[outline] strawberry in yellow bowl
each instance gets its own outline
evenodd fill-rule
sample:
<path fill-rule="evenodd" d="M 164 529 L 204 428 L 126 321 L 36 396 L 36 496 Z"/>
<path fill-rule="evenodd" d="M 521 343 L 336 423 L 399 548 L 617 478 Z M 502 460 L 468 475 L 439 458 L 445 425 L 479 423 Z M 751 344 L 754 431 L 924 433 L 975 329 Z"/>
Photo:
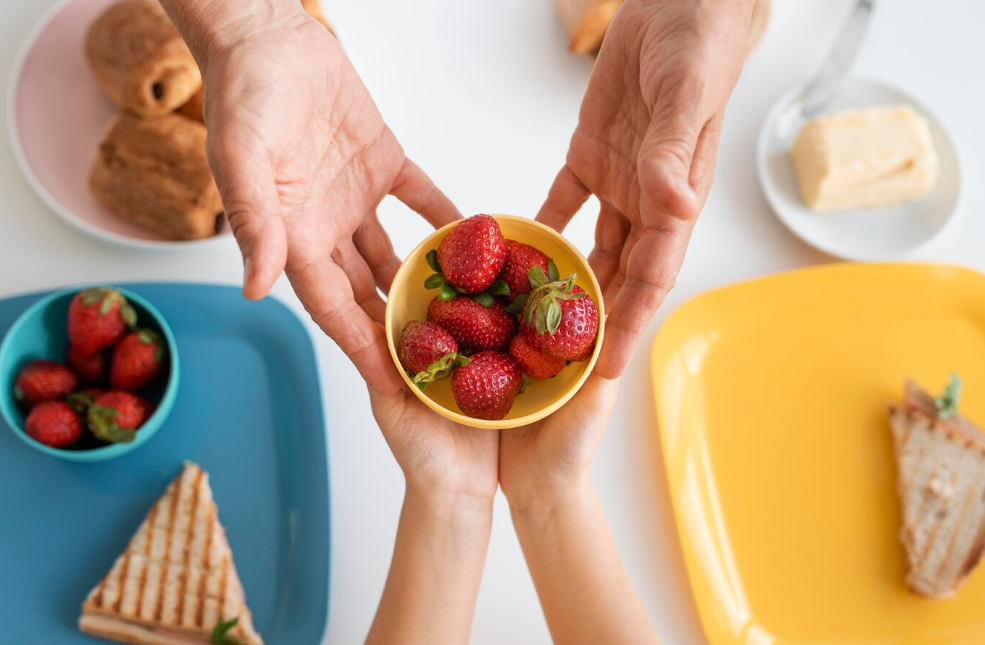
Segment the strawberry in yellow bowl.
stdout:
<path fill-rule="evenodd" d="M 426 405 L 449 419 L 473 427 L 503 429 L 534 423 L 557 410 L 577 392 L 595 365 L 603 337 L 605 314 L 599 285 L 585 258 L 561 234 L 528 218 L 504 215 L 477 215 L 437 229 L 411 252 L 396 274 L 388 294 L 385 321 L 387 339 L 393 361 L 407 383 Z"/>

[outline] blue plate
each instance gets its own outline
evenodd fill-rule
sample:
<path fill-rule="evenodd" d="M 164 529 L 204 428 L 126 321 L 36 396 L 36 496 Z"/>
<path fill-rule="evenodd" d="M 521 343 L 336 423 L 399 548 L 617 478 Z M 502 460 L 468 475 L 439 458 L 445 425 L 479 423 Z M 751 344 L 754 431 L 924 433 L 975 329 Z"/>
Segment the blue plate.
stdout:
<path fill-rule="evenodd" d="M 268 645 L 315 645 L 321 642 L 328 614 L 329 538 L 329 489 L 324 417 L 313 346 L 304 326 L 292 312 L 276 300 L 248 303 L 235 288 L 184 284 L 123 285 L 155 304 L 173 327 L 182 362 L 180 395 L 166 425 L 139 450 L 109 462 L 75 463 L 52 459 L 22 442 L 5 427 L 0 436 L 0 643 L 27 645 L 92 645 L 94 640 L 77 632 L 76 623 L 84 596 L 110 568 L 151 506 L 188 459 L 207 470 L 257 628 Z M 18 315 L 44 294 L 0 300 L 0 335 L 4 335 Z"/>

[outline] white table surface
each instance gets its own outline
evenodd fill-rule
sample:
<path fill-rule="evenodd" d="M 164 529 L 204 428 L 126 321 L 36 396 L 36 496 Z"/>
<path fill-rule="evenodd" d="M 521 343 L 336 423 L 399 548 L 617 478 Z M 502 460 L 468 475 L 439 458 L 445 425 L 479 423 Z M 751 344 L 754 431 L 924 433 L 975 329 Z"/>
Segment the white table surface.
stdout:
<path fill-rule="evenodd" d="M 352 59 L 405 148 L 466 213 L 495 212 L 534 215 L 563 160 L 589 70 L 587 62 L 569 56 L 549 0 L 416 0 L 326 0 L 328 11 Z M 719 156 L 717 182 L 695 232 L 678 284 L 653 323 L 625 377 L 617 410 L 594 463 L 595 478 L 617 545 L 636 587 L 665 645 L 704 644 L 683 566 L 662 467 L 651 458 L 656 434 L 647 357 L 653 336 L 665 314 L 692 295 L 736 281 L 831 260 L 793 237 L 771 213 L 759 188 L 753 162 L 755 138 L 768 108 L 786 89 L 810 76 L 822 59 L 853 0 L 777 0 L 764 40 L 748 61 L 729 108 Z M 857 73 L 897 83 L 921 97 L 947 125 L 959 148 L 965 178 L 957 223 L 914 259 L 955 262 L 985 270 L 985 202 L 981 179 L 985 172 L 985 121 L 982 117 L 981 63 L 985 58 L 980 26 L 985 20 L 985 4 L 957 0 L 881 2 L 856 68 Z M 403 479 L 375 424 L 359 376 L 338 349 L 311 324 L 322 372 L 331 457 L 333 549 L 330 617 L 325 643 L 361 643 L 371 621 L 386 577 L 403 490 Z M 242 263 L 233 244 L 205 252 L 158 254 L 128 251 L 92 240 L 59 221 L 31 191 L 15 163 L 3 129 L 0 162 L 0 296 L 78 283 L 159 280 L 236 284 Z M 503 500 L 500 495 L 472 639 L 476 645 L 547 643 L 550 639 Z M 50 2 L 6 2 L 0 18 L 0 86 L 6 88 L 21 39 Z M 401 255 L 427 233 L 427 225 L 389 199 L 380 211 Z M 591 248 L 594 220 L 590 203 L 571 225 L 567 234 L 586 255 Z M 304 316 L 287 282 L 281 279 L 274 293 Z"/>

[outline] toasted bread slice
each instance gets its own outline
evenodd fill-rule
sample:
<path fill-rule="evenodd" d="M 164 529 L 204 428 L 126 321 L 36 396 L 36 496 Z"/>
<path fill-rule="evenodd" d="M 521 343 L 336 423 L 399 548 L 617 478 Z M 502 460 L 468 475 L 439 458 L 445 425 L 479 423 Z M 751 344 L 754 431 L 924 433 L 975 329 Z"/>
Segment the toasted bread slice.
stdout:
<path fill-rule="evenodd" d="M 110 571 L 89 594 L 83 604 L 78 627 L 87 634 L 136 645 L 187 645 L 191 643 L 210 644 L 213 629 L 222 621 L 239 620 L 224 634 L 246 645 L 264 645 L 261 637 L 256 633 L 224 531 L 219 521 L 207 474 L 194 464 L 186 463 L 184 470 L 168 487 L 165 493 L 155 504 Z"/>
<path fill-rule="evenodd" d="M 905 548 L 907 561 L 907 585 L 914 593 L 931 598 L 945 598 L 953 595 L 980 561 L 985 545 L 985 434 L 959 415 L 940 420 L 933 398 L 914 383 L 907 382 L 904 403 L 890 405 L 890 418 L 898 470 L 898 491 L 902 514 L 901 540 Z"/>

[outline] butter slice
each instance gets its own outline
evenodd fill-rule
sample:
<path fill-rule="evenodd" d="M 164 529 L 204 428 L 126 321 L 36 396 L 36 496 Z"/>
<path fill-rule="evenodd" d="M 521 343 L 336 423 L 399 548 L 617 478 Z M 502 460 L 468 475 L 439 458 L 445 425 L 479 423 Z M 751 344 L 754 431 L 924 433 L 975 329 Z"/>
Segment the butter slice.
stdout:
<path fill-rule="evenodd" d="M 837 112 L 810 120 L 802 128 L 791 151 L 792 158 L 803 201 L 811 209 L 817 211 L 847 210 L 891 206 L 919 198 L 932 188 L 938 176 L 938 161 L 926 120 L 908 106 L 889 106 Z"/>

